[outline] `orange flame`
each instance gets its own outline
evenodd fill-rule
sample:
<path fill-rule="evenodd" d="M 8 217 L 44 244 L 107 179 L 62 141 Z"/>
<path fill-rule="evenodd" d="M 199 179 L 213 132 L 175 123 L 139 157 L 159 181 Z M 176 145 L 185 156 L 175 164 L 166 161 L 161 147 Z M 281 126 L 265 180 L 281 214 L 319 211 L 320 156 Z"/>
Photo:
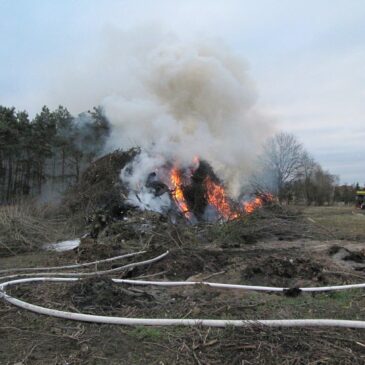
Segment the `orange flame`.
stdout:
<path fill-rule="evenodd" d="M 225 191 L 223 187 L 217 183 L 216 183 L 208 176 L 205 180 L 206 192 L 207 196 L 207 200 L 209 204 L 215 207 L 220 214 L 225 220 L 229 220 L 237 218 L 239 216 L 238 212 L 232 210 L 230 202 Z"/>
<path fill-rule="evenodd" d="M 272 195 L 268 193 L 259 196 L 249 201 L 243 202 L 240 209 L 232 207 L 232 202 L 229 198 L 223 186 L 216 182 L 214 182 L 208 175 L 205 179 L 206 198 L 208 204 L 214 207 L 219 213 L 222 219 L 227 220 L 232 220 L 240 217 L 243 213 L 247 214 L 251 214 L 257 209 L 261 207 L 266 203 L 274 199 Z M 180 211 L 187 219 L 191 220 L 194 216 L 190 211 L 182 189 L 183 185 L 182 171 L 176 167 L 172 167 L 170 174 L 170 185 L 172 197 L 176 203 Z M 198 157 L 195 157 L 193 163 L 197 166 L 199 165 L 199 161 Z"/>
<path fill-rule="evenodd" d="M 252 201 L 244 202 L 243 205 L 243 209 L 245 213 L 250 214 L 254 212 L 257 209 L 263 206 L 265 202 L 273 201 L 274 198 L 273 197 L 270 193 L 266 193 L 251 200 Z"/>
<path fill-rule="evenodd" d="M 244 209 L 245 213 L 250 214 L 254 212 L 257 208 L 260 208 L 263 204 L 263 202 L 261 198 L 257 197 L 256 198 L 248 202 L 244 202 L 243 205 L 243 211 Z"/>
<path fill-rule="evenodd" d="M 188 215 L 189 211 L 188 206 L 184 197 L 182 187 L 182 180 L 180 171 L 175 166 L 171 171 L 170 179 L 172 187 L 172 195 L 181 212 L 188 218 L 190 217 Z"/>

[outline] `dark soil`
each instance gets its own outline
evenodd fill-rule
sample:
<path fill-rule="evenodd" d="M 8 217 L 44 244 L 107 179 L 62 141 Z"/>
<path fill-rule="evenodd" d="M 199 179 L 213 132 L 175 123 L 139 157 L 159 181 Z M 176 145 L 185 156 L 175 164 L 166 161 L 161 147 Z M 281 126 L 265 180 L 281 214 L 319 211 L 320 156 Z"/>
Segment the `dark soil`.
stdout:
<path fill-rule="evenodd" d="M 206 281 L 248 285 L 283 286 L 290 288 L 286 293 L 271 293 L 216 289 L 200 285 L 170 288 L 116 284 L 108 277 L 96 277 L 71 283 L 44 283 L 19 285 L 9 289 L 9 294 L 34 304 L 66 311 L 133 318 L 287 319 L 292 318 L 330 318 L 364 320 L 365 297 L 361 289 L 347 291 L 312 294 L 299 292 L 298 287 L 364 282 L 362 274 L 339 264 L 327 251 L 332 244 L 327 232 L 305 220 L 300 214 L 275 206 L 262 209 L 254 214 L 236 221 L 216 225 L 200 224 L 193 226 L 180 223 L 173 225 L 160 214 L 127 210 L 121 219 L 107 219 L 103 228 L 96 236 L 83 238 L 80 247 L 67 253 L 51 253 L 38 257 L 36 263 L 26 256 L 20 256 L 14 266 L 40 266 L 92 261 L 138 250 L 146 250 L 147 254 L 120 261 L 107 263 L 97 267 L 103 270 L 156 256 L 166 250 L 171 251 L 166 258 L 153 264 L 118 273 L 119 278 L 144 278 L 148 280 L 177 280 Z M 194 327 L 134 327 L 101 325 L 69 321 L 37 315 L 0 301 L 0 364 L 97 364 L 307 364 L 365 364 L 365 335 L 363 330 L 322 328 L 318 329 L 268 328 L 260 326 L 221 329 Z M 362 251 L 350 249 L 343 243 L 343 250 L 355 253 Z"/>
<path fill-rule="evenodd" d="M 338 245 L 333 245 L 335 246 L 330 247 L 328 251 L 329 255 L 338 262 L 343 262 L 357 271 L 365 271 L 365 249 L 355 251 Z"/>
<path fill-rule="evenodd" d="M 250 279 L 251 282 L 258 283 L 266 283 L 273 286 L 292 286 L 304 279 L 316 282 L 324 282 L 325 280 L 323 274 L 323 266 L 312 259 L 304 258 L 293 258 L 278 256 L 268 256 L 249 264 L 247 268 L 243 271 L 242 275 L 244 279 Z"/>
<path fill-rule="evenodd" d="M 219 250 L 214 250 L 202 249 L 198 250 L 194 249 L 190 250 L 185 250 L 173 249 L 167 257 L 163 261 L 155 263 L 149 270 L 150 274 L 158 273 L 163 271 L 166 278 L 170 280 L 185 280 L 194 275 L 201 273 L 215 273 L 230 265 L 233 256 Z M 129 272 L 129 277 L 142 275 L 146 272 L 145 268 L 138 267 Z"/>
<path fill-rule="evenodd" d="M 12 363 L 25 360 L 24 364 L 66 364 L 101 364 L 162 364 L 239 364 L 243 362 L 255 364 L 307 364 L 323 359 L 323 364 L 363 364 L 365 351 L 362 345 L 365 337 L 361 330 L 338 329 L 313 329 L 267 328 L 260 326 L 249 328 L 231 328 L 223 329 L 164 327 L 124 327 L 72 322 L 37 315 L 3 304 L 0 308 L 1 325 L 0 363 Z M 298 297 L 273 294 L 227 291 L 202 287 L 186 288 L 163 288 L 117 285 L 106 279 L 93 279 L 68 284 L 48 284 L 18 286 L 10 291 L 12 295 L 36 304 L 57 309 L 95 314 L 125 317 L 172 318 L 217 318 L 238 319 L 291 318 L 329 318 L 356 319 L 365 304 L 361 291 L 346 292 L 340 295 L 321 294 L 314 297 L 304 293 Z"/>
<path fill-rule="evenodd" d="M 111 279 L 99 277 L 100 278 L 87 279 L 81 280 L 75 284 L 70 286 L 70 289 L 68 294 L 71 298 L 72 303 L 79 311 L 96 308 L 103 310 L 120 307 L 124 305 L 138 305 L 141 299 L 149 301 L 153 300 L 153 297 L 143 292 L 137 292 L 125 289 L 118 285 L 113 283 Z"/>
<path fill-rule="evenodd" d="M 344 260 L 349 261 L 353 261 L 357 263 L 364 263 L 365 261 L 365 256 L 363 252 L 350 252 L 349 255 L 344 258 Z"/>

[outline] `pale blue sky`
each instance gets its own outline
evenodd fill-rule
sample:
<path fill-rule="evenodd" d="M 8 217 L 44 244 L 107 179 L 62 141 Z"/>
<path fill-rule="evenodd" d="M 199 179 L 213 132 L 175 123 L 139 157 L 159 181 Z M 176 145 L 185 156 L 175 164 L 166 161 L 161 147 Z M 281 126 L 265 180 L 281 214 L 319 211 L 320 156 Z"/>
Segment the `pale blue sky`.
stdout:
<path fill-rule="evenodd" d="M 365 2 L 361 0 L 258 0 L 254 1 L 182 0 L 132 0 L 128 1 L 58 0 L 0 0 L 0 104 L 17 107 L 35 113 L 49 100 L 45 95 L 46 83 L 55 71 L 54 66 L 57 61 L 70 63 L 81 54 L 86 55 L 100 40 L 100 36 L 108 26 L 117 26 L 126 30 L 151 24 L 160 24 L 166 29 L 183 37 L 207 36 L 221 39 L 246 59 L 257 88 L 259 107 L 278 123 L 279 127 L 296 134 L 320 163 L 332 172 L 340 175 L 343 182 L 365 182 L 364 156 L 365 152 Z"/>

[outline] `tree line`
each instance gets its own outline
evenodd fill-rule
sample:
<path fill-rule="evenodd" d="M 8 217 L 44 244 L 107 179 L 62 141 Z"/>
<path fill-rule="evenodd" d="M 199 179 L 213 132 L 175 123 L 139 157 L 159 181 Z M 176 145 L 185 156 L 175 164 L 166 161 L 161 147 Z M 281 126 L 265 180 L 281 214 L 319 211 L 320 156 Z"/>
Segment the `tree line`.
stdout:
<path fill-rule="evenodd" d="M 14 107 L 0 106 L 0 204 L 8 203 L 20 198 L 38 196 L 49 192 L 53 195 L 61 194 L 65 189 L 79 180 L 81 172 L 98 156 L 103 152 L 111 127 L 101 108 L 97 107 L 90 111 L 73 116 L 63 105 L 52 111 L 46 105 L 32 120 L 26 111 L 16 111 Z M 281 132 L 266 141 L 263 151 L 259 158 L 259 170 L 251 177 L 251 185 L 259 192 L 271 192 L 277 196 L 281 202 L 323 205 L 338 202 L 349 204 L 355 203 L 356 191 L 362 188 L 358 185 L 339 185 L 338 177 L 323 169 L 292 134 Z"/>
<path fill-rule="evenodd" d="M 16 111 L 14 107 L 0 106 L 0 203 L 7 203 L 22 197 L 33 197 L 44 193 L 48 190 L 54 192 L 61 192 L 70 185 L 78 181 L 81 171 L 97 156 L 101 153 L 110 132 L 110 126 L 100 107 L 74 117 L 65 107 L 61 106 L 52 111 L 46 105 L 32 120 L 26 111 Z"/>
<path fill-rule="evenodd" d="M 251 183 L 256 190 L 261 191 L 269 191 L 276 195 L 281 202 L 292 203 L 303 203 L 309 205 L 313 204 L 317 205 L 332 204 L 336 202 L 351 204 L 355 202 L 356 191 L 361 189 L 360 184 L 352 185 L 339 185 L 339 178 L 328 171 L 324 170 L 320 164 L 307 152 L 302 144 L 298 141 L 294 135 L 284 132 L 280 132 L 271 138 L 266 142 L 259 160 L 260 169 L 253 177 Z"/>

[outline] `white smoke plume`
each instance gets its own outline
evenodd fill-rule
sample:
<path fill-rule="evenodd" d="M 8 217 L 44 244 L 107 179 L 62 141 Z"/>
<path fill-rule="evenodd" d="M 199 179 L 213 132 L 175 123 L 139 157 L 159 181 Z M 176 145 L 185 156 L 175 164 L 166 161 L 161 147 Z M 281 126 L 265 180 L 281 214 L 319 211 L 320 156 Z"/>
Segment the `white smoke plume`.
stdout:
<path fill-rule="evenodd" d="M 254 166 L 254 162 L 263 142 L 272 130 L 270 124 L 255 108 L 255 91 L 253 83 L 248 74 L 245 62 L 222 44 L 204 41 L 198 42 L 184 42 L 173 36 L 163 36 L 144 45 L 143 52 L 136 46 L 134 52 L 127 57 L 127 67 L 131 65 L 132 84 L 121 83 L 119 89 L 102 101 L 105 111 L 113 126 L 112 143 L 115 147 L 130 147 L 137 145 L 147 150 L 154 156 L 163 156 L 168 160 L 178 161 L 182 165 L 190 165 L 195 155 L 210 162 L 218 175 L 223 179 L 233 194 L 237 194 L 240 186 L 250 174 Z"/>
<path fill-rule="evenodd" d="M 169 195 L 167 192 L 157 197 L 154 192 L 146 185 L 146 181 L 149 175 L 165 165 L 166 161 L 161 155 L 157 156 L 152 156 L 143 150 L 133 159 L 133 161 L 124 168 L 121 173 L 121 180 L 129 184 L 129 191 L 128 200 L 132 205 L 141 209 L 142 210 L 149 210 L 156 211 L 161 213 L 168 212 L 171 207 L 171 200 Z"/>
<path fill-rule="evenodd" d="M 102 105 L 113 127 L 109 148 L 126 148 L 138 146 L 147 151 L 149 155 L 159 161 L 176 161 L 183 166 L 189 165 L 195 156 L 208 161 L 233 195 L 238 194 L 240 186 L 246 181 L 254 166 L 254 162 L 263 142 L 272 132 L 271 124 L 255 107 L 256 93 L 253 83 L 249 76 L 246 63 L 240 56 L 233 53 L 222 42 L 205 40 L 195 41 L 184 41 L 175 36 L 156 29 L 146 28 L 127 33 L 111 28 L 105 34 L 105 42 L 100 50 L 73 75 L 72 83 L 69 87 L 63 79 L 63 86 L 67 88 L 70 105 L 75 101 L 90 105 Z M 130 181 L 134 188 L 145 178 L 145 169 L 137 169 L 141 173 Z M 72 94 L 76 82 L 78 86 L 78 96 Z M 60 93 L 53 93 L 60 100 Z"/>

